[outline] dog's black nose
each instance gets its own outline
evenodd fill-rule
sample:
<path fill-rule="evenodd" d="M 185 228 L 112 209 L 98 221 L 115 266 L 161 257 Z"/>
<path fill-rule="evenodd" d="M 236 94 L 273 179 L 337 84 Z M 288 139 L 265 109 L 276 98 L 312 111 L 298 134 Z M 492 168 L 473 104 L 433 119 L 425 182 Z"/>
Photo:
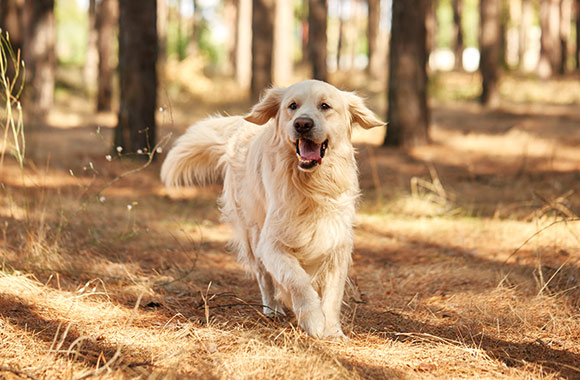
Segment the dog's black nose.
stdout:
<path fill-rule="evenodd" d="M 314 125 L 314 121 L 311 118 L 307 117 L 298 117 L 294 122 L 294 126 L 297 132 L 301 133 L 305 133 L 311 130 Z"/>

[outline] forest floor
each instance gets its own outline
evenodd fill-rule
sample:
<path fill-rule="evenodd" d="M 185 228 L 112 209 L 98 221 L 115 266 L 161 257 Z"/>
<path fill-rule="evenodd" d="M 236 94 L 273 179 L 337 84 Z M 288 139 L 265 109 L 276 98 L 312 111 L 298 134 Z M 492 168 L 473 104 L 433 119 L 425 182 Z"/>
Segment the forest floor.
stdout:
<path fill-rule="evenodd" d="M 363 196 L 358 214 L 350 281 L 344 301 L 342 322 L 348 341 L 330 342 L 309 338 L 299 329 L 293 316 L 272 320 L 261 314 L 259 288 L 225 248 L 231 228 L 220 222 L 216 202 L 221 186 L 167 191 L 157 178 L 168 144 L 152 164 L 109 153 L 115 115 L 93 115 L 83 100 L 60 93 L 48 127 L 27 134 L 28 160 L 23 170 L 8 155 L 0 171 L 0 379 L 69 379 L 160 379 L 427 379 L 438 378 L 537 379 L 580 378 L 580 108 L 568 100 L 538 103 L 535 99 L 515 99 L 496 111 L 482 109 L 474 101 L 457 101 L 453 96 L 432 100 L 432 144 L 408 152 L 380 147 L 383 131 L 359 132 L 355 135 Z M 191 122 L 215 112 L 244 113 L 251 107 L 223 87 L 202 98 L 191 94 L 160 108 L 160 140 L 173 131 L 172 140 Z M 580 88 L 562 90 L 561 84 L 537 82 L 533 93 L 579 94 Z M 369 99 L 379 115 L 385 114 L 378 96 Z M 453 91 L 452 77 L 444 79 L 444 91 Z"/>

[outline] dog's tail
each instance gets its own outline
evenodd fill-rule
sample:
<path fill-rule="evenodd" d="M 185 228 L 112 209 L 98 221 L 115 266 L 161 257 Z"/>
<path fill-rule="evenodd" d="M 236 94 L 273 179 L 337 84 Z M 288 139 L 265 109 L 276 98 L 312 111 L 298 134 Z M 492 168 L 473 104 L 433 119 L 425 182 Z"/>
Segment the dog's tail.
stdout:
<path fill-rule="evenodd" d="M 233 135 L 236 128 L 240 126 L 241 118 L 228 117 L 230 118 L 213 118 L 202 121 L 189 127 L 185 134 L 178 138 L 173 147 L 169 152 L 161 168 L 161 179 L 167 187 L 185 186 L 196 184 L 206 184 L 214 181 L 218 178 L 223 176 L 226 163 L 225 155 L 229 138 Z"/>

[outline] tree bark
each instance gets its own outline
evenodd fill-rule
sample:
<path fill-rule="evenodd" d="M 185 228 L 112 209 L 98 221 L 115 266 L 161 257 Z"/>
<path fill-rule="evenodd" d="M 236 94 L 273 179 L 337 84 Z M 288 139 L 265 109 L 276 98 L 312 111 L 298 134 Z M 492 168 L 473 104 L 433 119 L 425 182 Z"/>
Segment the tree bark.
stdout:
<path fill-rule="evenodd" d="M 252 59 L 251 55 L 252 45 L 252 0 L 238 0 L 237 24 L 236 41 L 236 57 L 235 62 L 236 80 L 239 86 L 243 89 L 249 89 L 250 87 L 252 72 Z"/>
<path fill-rule="evenodd" d="M 251 92 L 251 99 L 254 101 L 258 99 L 263 90 L 272 84 L 272 62 L 274 23 L 275 5 L 275 0 L 253 0 L 252 31 L 252 69 Z"/>
<path fill-rule="evenodd" d="M 379 30 L 381 13 L 380 0 L 368 0 L 368 22 L 367 26 L 368 38 L 368 57 L 369 61 L 367 71 L 372 78 L 378 78 L 380 75 L 382 60 L 380 56 L 381 49 L 379 47 Z"/>
<path fill-rule="evenodd" d="M 392 31 L 390 43 L 388 97 L 388 128 L 384 146 L 411 147 L 427 143 L 430 114 L 427 102 L 427 77 L 426 66 L 427 62 L 426 31 L 426 18 L 428 10 L 431 5 L 431 0 L 393 0 L 392 11 Z"/>
<path fill-rule="evenodd" d="M 500 104 L 499 89 L 499 69 L 501 36 L 500 29 L 500 0 L 481 0 L 480 5 L 480 50 L 481 54 L 480 65 L 480 69 L 482 77 L 482 92 L 480 100 L 483 105 L 490 107 L 496 107 Z"/>
<path fill-rule="evenodd" d="M 309 0 L 309 53 L 312 66 L 312 77 L 319 80 L 326 81 L 328 80 L 327 62 L 327 36 L 326 32 L 327 28 L 327 0 Z"/>
<path fill-rule="evenodd" d="M 128 0 L 120 0 L 119 5 L 119 51 L 120 103 L 119 120 L 115 132 L 115 147 L 123 147 L 123 153 L 149 152 L 156 145 L 156 130 L 155 117 L 157 94 L 157 77 L 156 73 L 157 49 L 157 39 L 156 0 L 144 0 L 139 2 Z"/>
<path fill-rule="evenodd" d="M 34 125 L 43 124 L 52 106 L 55 80 L 55 65 L 56 61 L 55 46 L 54 0 L 24 0 L 23 17 L 25 28 L 23 43 L 23 56 L 26 66 L 26 84 L 23 95 L 23 103 L 26 114 L 29 118 L 28 122 Z"/>
<path fill-rule="evenodd" d="M 113 56 L 113 51 L 112 47 L 115 36 L 115 28 L 117 24 L 118 16 L 118 5 L 117 0 L 101 0 L 97 10 L 97 18 L 96 22 L 98 31 L 97 38 L 98 63 L 97 100 L 97 112 L 111 111 L 112 107 L 113 80 L 114 74 L 114 66 L 112 62 Z"/>
<path fill-rule="evenodd" d="M 463 4 L 463 0 L 452 0 L 452 4 L 454 25 L 453 33 L 454 35 L 454 45 L 455 65 L 455 69 L 459 70 L 463 70 L 463 65 L 462 56 L 464 48 L 463 30 L 462 25 Z"/>

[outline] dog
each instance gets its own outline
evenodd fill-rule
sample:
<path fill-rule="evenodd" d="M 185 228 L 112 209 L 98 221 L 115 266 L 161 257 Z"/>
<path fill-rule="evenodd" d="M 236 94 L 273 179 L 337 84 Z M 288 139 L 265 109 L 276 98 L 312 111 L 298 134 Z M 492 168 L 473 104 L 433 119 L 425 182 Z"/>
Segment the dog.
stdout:
<path fill-rule="evenodd" d="M 240 260 L 256 277 L 261 293 L 264 315 L 284 314 L 284 306 L 292 310 L 300 326 L 312 337 L 327 339 L 345 339 L 340 322 L 340 311 L 353 245 L 353 227 L 356 203 L 359 196 L 358 174 L 351 137 L 355 123 L 366 129 L 385 126 L 365 105 L 362 99 L 354 93 L 342 91 L 327 83 L 308 79 L 286 88 L 269 88 L 247 116 L 213 117 L 193 125 L 175 143 L 162 165 L 161 178 L 167 187 L 208 183 L 222 177 L 224 188 L 218 203 L 224 220 L 233 225 L 235 232 L 232 242 Z"/>

